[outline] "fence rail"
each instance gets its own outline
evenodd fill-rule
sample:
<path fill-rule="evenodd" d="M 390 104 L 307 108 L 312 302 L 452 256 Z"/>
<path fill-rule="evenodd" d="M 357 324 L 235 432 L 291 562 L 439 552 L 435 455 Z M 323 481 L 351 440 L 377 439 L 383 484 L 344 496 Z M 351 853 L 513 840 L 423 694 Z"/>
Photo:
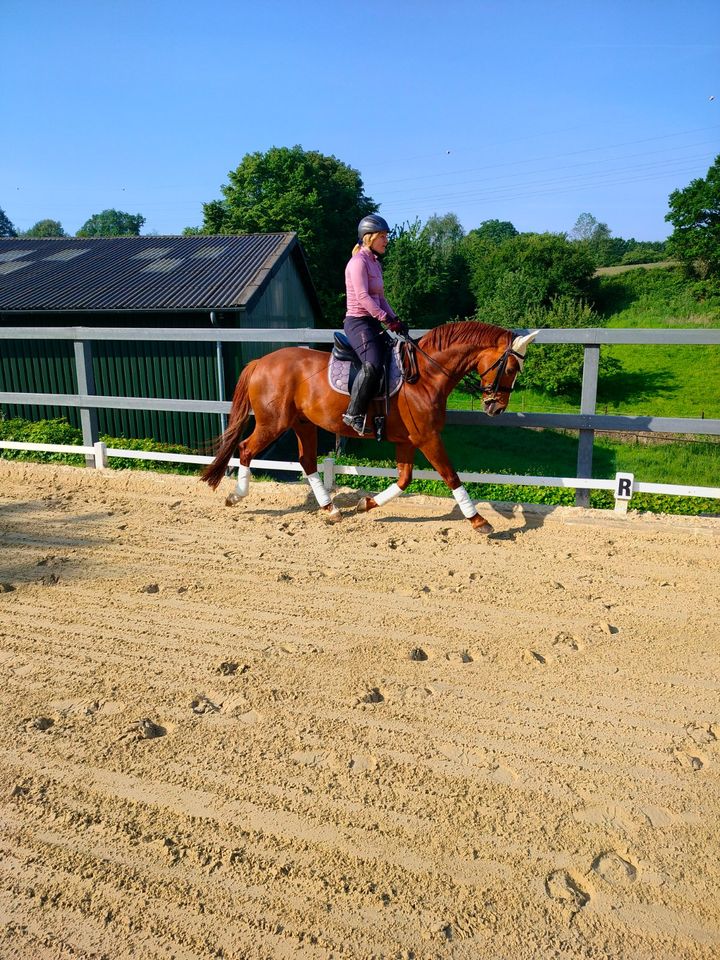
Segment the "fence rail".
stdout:
<path fill-rule="evenodd" d="M 600 415 L 595 413 L 600 349 L 603 344 L 631 344 L 720 345 L 720 330 L 583 328 L 539 331 L 536 343 L 574 343 L 584 345 L 584 366 L 579 414 L 506 413 L 494 419 L 479 411 L 449 410 L 446 417 L 449 424 L 567 429 L 579 432 L 577 476 L 568 478 L 469 473 L 459 474 L 463 482 L 500 483 L 573 488 L 579 505 L 587 505 L 590 489 L 614 490 L 617 509 L 623 509 L 632 493 L 641 492 L 720 498 L 720 488 L 638 482 L 630 474 L 617 474 L 614 479 L 592 479 L 592 456 L 595 431 L 666 433 L 707 436 L 720 435 L 720 419 Z M 307 345 L 332 343 L 333 331 L 308 328 L 254 329 L 190 328 L 24 327 L 0 327 L 0 344 L 3 339 L 73 341 L 78 388 L 77 394 L 20 393 L 0 390 L 0 403 L 75 407 L 80 409 L 84 446 L 0 442 L 0 448 L 85 454 L 87 464 L 103 468 L 109 458 L 118 457 L 202 464 L 210 462 L 210 457 L 107 448 L 98 441 L 96 409 L 179 411 L 227 415 L 231 404 L 225 400 L 184 400 L 163 398 L 101 396 L 94 393 L 91 346 L 93 341 L 246 342 L 294 342 Z M 352 467 L 335 463 L 333 458 L 325 458 L 325 484 L 331 486 L 336 475 L 396 476 L 398 472 L 384 468 Z M 259 469 L 302 471 L 298 462 L 256 460 L 252 465 Z M 434 471 L 419 471 L 413 473 L 418 479 L 440 479 Z"/>

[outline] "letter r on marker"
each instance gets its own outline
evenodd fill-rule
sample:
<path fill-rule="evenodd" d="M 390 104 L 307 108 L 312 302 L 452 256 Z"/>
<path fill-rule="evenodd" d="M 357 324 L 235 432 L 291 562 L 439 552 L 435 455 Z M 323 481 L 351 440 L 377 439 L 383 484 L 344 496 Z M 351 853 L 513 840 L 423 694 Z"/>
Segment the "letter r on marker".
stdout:
<path fill-rule="evenodd" d="M 634 476 L 631 474 L 624 474 L 618 473 L 616 476 L 616 480 L 615 497 L 618 499 L 630 499 L 632 495 Z"/>

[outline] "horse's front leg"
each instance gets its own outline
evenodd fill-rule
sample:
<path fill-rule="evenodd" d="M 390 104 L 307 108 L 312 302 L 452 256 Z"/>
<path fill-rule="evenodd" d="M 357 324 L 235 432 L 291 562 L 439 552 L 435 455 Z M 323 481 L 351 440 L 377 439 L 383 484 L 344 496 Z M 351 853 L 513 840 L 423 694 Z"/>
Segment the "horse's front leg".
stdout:
<path fill-rule="evenodd" d="M 409 485 L 412 479 L 413 464 L 416 447 L 411 444 L 397 444 L 396 449 L 396 458 L 398 469 L 398 480 L 383 491 L 373 496 L 361 498 L 357 506 L 358 512 L 366 512 L 383 505 L 401 494 Z"/>
<path fill-rule="evenodd" d="M 298 442 L 299 460 L 306 478 L 312 490 L 324 519 L 331 523 L 341 521 L 341 513 L 332 501 L 331 496 L 325 488 L 317 468 L 317 427 L 308 421 L 304 421 L 295 424 L 294 429 Z"/>
<path fill-rule="evenodd" d="M 489 534 L 493 532 L 493 526 L 478 513 L 473 502 L 467 493 L 449 459 L 443 443 L 439 435 L 437 435 L 421 445 L 420 449 L 450 489 L 463 514 L 477 532 L 483 534 Z"/>

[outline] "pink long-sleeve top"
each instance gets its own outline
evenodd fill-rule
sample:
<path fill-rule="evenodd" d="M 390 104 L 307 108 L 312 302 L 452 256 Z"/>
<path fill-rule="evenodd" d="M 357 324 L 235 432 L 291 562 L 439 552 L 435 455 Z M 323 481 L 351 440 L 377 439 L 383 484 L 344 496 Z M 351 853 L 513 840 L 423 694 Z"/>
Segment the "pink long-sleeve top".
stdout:
<path fill-rule="evenodd" d="M 347 315 L 357 317 L 369 315 L 384 323 L 395 318 L 396 315 L 384 296 L 384 286 L 381 266 L 375 254 L 366 247 L 362 247 L 359 251 L 353 254 L 347 265 L 345 272 L 347 299 Z"/>

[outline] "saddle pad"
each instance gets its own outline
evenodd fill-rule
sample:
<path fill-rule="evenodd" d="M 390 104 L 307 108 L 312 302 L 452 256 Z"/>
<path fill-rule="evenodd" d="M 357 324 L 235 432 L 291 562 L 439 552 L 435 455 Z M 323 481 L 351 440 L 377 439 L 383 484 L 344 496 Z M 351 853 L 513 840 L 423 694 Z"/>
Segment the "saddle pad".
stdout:
<path fill-rule="evenodd" d="M 352 362 L 348 360 L 339 360 L 331 354 L 328 366 L 328 379 L 330 387 L 336 392 L 346 395 L 350 395 L 350 379 Z M 399 390 L 403 382 L 399 359 L 399 343 L 393 347 L 389 367 L 389 395 L 394 396 Z M 381 398 L 385 396 L 384 384 L 382 382 L 375 398 Z"/>

